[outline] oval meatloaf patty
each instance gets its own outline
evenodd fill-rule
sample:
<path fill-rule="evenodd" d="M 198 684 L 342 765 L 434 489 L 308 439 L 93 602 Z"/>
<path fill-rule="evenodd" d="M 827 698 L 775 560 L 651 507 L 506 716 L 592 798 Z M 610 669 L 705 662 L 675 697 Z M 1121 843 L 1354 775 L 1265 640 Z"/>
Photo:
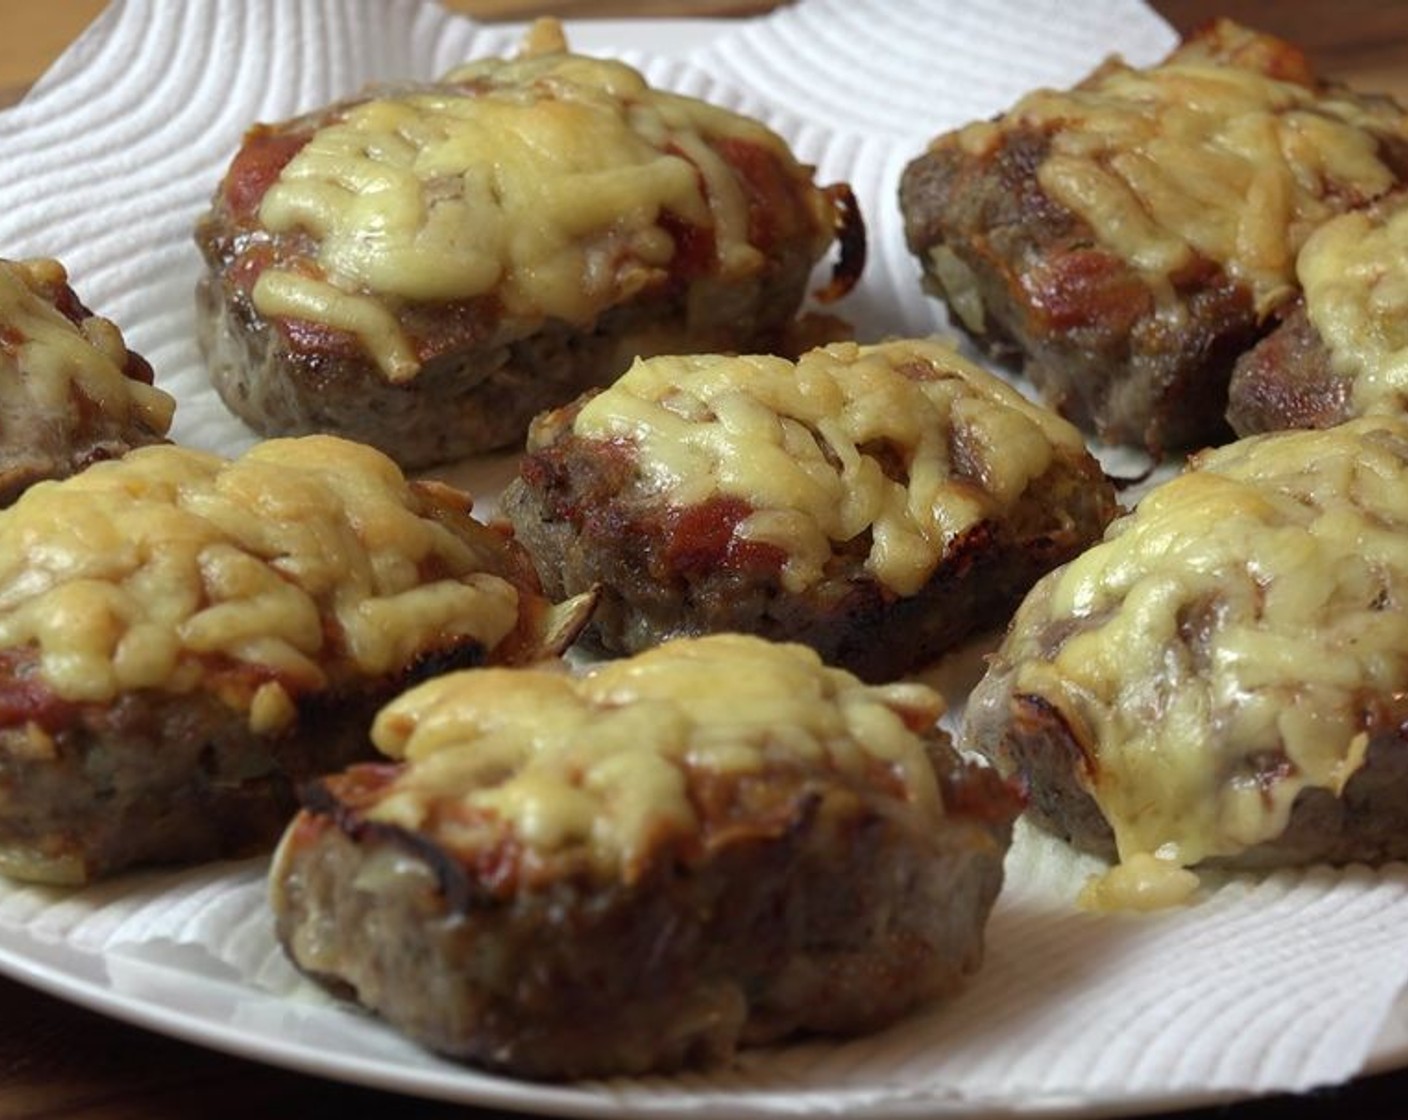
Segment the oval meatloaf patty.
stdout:
<path fill-rule="evenodd" d="M 500 502 L 551 594 L 567 595 L 599 587 L 601 598 L 587 635 L 607 651 L 632 653 L 675 635 L 739 630 L 813 646 L 824 659 L 869 679 L 892 678 L 935 658 L 977 630 L 1000 623 L 1035 579 L 1097 538 L 1117 509 L 1113 489 L 1073 428 L 938 341 L 903 341 L 868 347 L 839 343 L 807 352 L 796 364 L 776 357 L 675 356 L 639 362 L 611 387 L 535 421 L 521 469 Z"/>
<path fill-rule="evenodd" d="M 848 187 L 819 188 L 780 137 L 755 121 L 696 99 L 652 89 L 638 72 L 621 63 L 569 54 L 554 24 L 537 25 L 524 57 L 465 65 L 434 84 L 377 89 L 287 122 L 250 130 L 195 234 L 209 269 L 198 290 L 200 337 L 215 386 L 228 406 L 263 434 L 331 431 L 377 446 L 408 467 L 427 466 L 520 441 L 531 417 L 621 373 L 635 355 L 679 351 L 788 348 L 811 273 L 839 233 L 842 249 L 824 299 L 843 295 L 864 264 L 865 233 Z"/>
<path fill-rule="evenodd" d="M 1308 235 L 1325 220 L 1383 195 L 1408 177 L 1408 130 L 1403 111 L 1388 98 L 1356 95 L 1318 80 L 1300 49 L 1224 20 L 1209 25 L 1154 66 L 1142 70 L 1111 59 L 1070 91 L 1034 91 L 997 118 L 938 136 L 904 171 L 900 191 L 908 244 L 921 261 L 927 288 L 946 301 L 956 320 L 996 352 L 1019 355 L 1031 380 L 1057 410 L 1109 442 L 1140 445 L 1154 452 L 1225 441 L 1228 382 L 1235 359 L 1267 330 L 1272 316 L 1296 295 L 1295 257 Z"/>
<path fill-rule="evenodd" d="M 1117 857 L 1145 877 L 1191 865 L 1266 867 L 1317 862 L 1380 862 L 1408 857 L 1408 480 L 1408 420 L 1393 418 L 1356 419 L 1334 429 L 1259 435 L 1197 457 L 1188 471 L 1154 490 L 1094 548 L 1036 584 L 966 709 L 963 744 L 989 755 L 1027 788 L 1034 818 L 1086 850 Z"/>
<path fill-rule="evenodd" d="M 390 460 L 370 449 L 329 436 L 267 442 L 235 461 L 167 445 L 140 449 L 66 480 L 33 487 L 0 516 L 0 873 L 50 882 L 79 883 L 136 863 L 189 861 L 244 853 L 273 843 L 296 807 L 293 782 L 374 754 L 367 738 L 373 712 L 405 685 L 438 670 L 476 664 L 534 660 L 567 644 L 587 603 L 551 607 L 539 592 L 531 568 L 511 542 L 469 517 L 467 497 L 438 484 L 408 483 Z"/>
<path fill-rule="evenodd" d="M 552 671 L 483 669 L 441 677 L 404 694 L 379 714 L 373 734 L 394 762 L 361 765 L 313 783 L 275 858 L 271 874 L 278 935 L 296 965 L 437 1051 L 520 1076 L 553 1079 L 640 1073 L 723 1063 L 741 1046 L 772 1042 L 800 1032 L 846 1034 L 879 1028 L 923 1002 L 950 992 L 981 962 L 986 921 L 998 890 L 1018 799 L 991 768 L 960 760 L 937 726 L 942 698 L 921 685 L 867 686 L 800 647 L 725 634 L 681 641 L 574 676 Z"/>
<path fill-rule="evenodd" d="M 1302 293 L 1273 332 L 1238 361 L 1231 378 L 1228 418 L 1240 435 L 1293 428 L 1327 428 L 1355 416 L 1408 413 L 1408 191 L 1396 191 L 1364 209 L 1330 219 L 1307 240 L 1296 261 Z"/>
<path fill-rule="evenodd" d="M 48 259 L 13 261 L 0 259 L 0 505 L 7 505 L 38 480 L 67 477 L 95 461 L 118 457 L 131 448 L 164 441 L 176 403 L 167 393 L 153 387 L 153 371 L 140 355 L 127 349 L 119 328 L 85 308 L 69 283 L 63 265 Z"/>

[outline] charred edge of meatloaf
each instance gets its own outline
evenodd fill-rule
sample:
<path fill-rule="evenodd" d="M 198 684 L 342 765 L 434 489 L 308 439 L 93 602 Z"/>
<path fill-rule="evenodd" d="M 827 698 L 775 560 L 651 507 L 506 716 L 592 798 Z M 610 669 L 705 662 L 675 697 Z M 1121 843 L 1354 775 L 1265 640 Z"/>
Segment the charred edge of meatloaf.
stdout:
<path fill-rule="evenodd" d="M 1319 333 L 1310 320 L 1303 299 L 1298 299 L 1274 330 L 1239 359 L 1234 368 L 1229 391 L 1228 420 L 1238 436 L 1290 429 L 1329 428 L 1350 418 L 1351 381 L 1332 370 L 1330 354 Z"/>
<path fill-rule="evenodd" d="M 1263 333 L 1250 292 L 1211 261 L 1200 258 L 1172 280 L 1187 319 L 1173 330 L 1157 315 L 1153 290 L 1124 260 L 1099 247 L 1089 225 L 1043 193 L 1035 175 L 1050 143 L 1046 136 L 1029 130 L 1006 137 L 989 160 L 979 162 L 951 146 L 938 145 L 906 167 L 900 190 L 908 241 L 924 268 L 926 288 L 952 305 L 958 292 L 947 290 L 932 258 L 936 248 L 948 251 L 982 304 L 983 323 L 955 321 L 996 357 L 1022 356 L 1024 371 L 1048 403 L 1074 423 L 1108 442 L 1143 446 L 1158 456 L 1171 449 L 1226 441 L 1226 391 L 1235 359 Z"/>
<path fill-rule="evenodd" d="M 252 854 L 272 846 L 298 807 L 298 783 L 377 756 L 367 734 L 376 711 L 408 685 L 436 673 L 483 663 L 483 648 L 471 642 L 457 651 L 423 659 L 395 678 L 299 699 L 296 722 L 284 731 L 263 735 L 250 731 L 247 715 L 205 691 L 176 695 L 147 691 L 123 694 L 109 704 L 64 705 L 48 731 L 41 726 L 46 716 L 0 728 L 0 869 L 23 879 L 26 862 L 70 867 L 69 880 L 90 881 L 135 865 L 187 863 Z"/>
<path fill-rule="evenodd" d="M 761 830 L 735 820 L 692 861 L 664 852 L 636 883 L 599 882 L 580 872 L 457 910 L 439 887 L 448 853 L 432 860 L 386 831 L 365 831 L 357 838 L 328 818 L 305 813 L 289 834 L 274 885 L 278 938 L 301 969 L 336 993 L 352 996 L 434 1051 L 519 1076 L 550 1080 L 716 1066 L 729 1060 L 740 1045 L 762 1045 L 799 1033 L 847 1034 L 878 1028 L 956 986 L 980 964 L 986 920 L 998 891 L 1017 801 L 995 773 L 970 768 L 945 782 L 969 803 L 938 822 L 921 823 L 852 790 L 826 785 L 796 790 L 790 820 Z"/>
<path fill-rule="evenodd" d="M 998 670 L 983 680 L 970 698 L 964 744 L 986 756 L 1018 783 L 1028 800 L 1028 812 L 1032 822 L 1083 851 L 1111 860 L 1117 858 L 1114 833 L 1088 789 L 1099 766 L 1096 747 L 1082 745 L 1056 707 L 1040 696 L 1012 693 L 1012 672 Z M 1373 865 L 1408 858 L 1408 730 L 1400 713 L 1370 716 L 1365 760 L 1338 795 L 1324 788 L 1305 788 L 1296 798 L 1283 833 L 1235 854 L 1205 859 L 1199 866 L 1238 870 L 1263 870 L 1316 863 L 1344 864 L 1361 862 Z M 1279 751 L 1251 760 L 1261 781 L 1276 781 L 1292 763 Z"/>
<path fill-rule="evenodd" d="M 552 596 L 568 595 L 595 588 L 600 598 L 582 641 L 608 653 L 636 653 L 673 637 L 735 631 L 810 645 L 824 660 L 872 681 L 892 679 L 938 658 L 972 635 L 1004 622 L 1034 581 L 1096 540 L 1116 509 L 1100 479 L 1079 474 L 1064 481 L 1061 499 L 1039 486 L 1024 523 L 980 523 L 954 542 L 926 584 L 914 596 L 896 596 L 863 569 L 863 554 L 837 556 L 833 570 L 817 585 L 795 594 L 782 587 L 780 564 L 671 569 L 659 537 L 639 513 L 619 508 L 609 514 L 595 507 L 601 495 L 615 495 L 628 478 L 629 465 L 609 462 L 566 435 L 558 447 L 528 455 L 524 472 L 505 489 L 500 505 Z"/>
<path fill-rule="evenodd" d="M 405 383 L 389 383 L 359 347 L 342 345 L 322 351 L 296 348 L 281 329 L 265 320 L 230 276 L 217 235 L 207 225 L 199 236 L 212 271 L 197 287 L 198 338 L 216 390 L 229 409 L 265 436 L 330 431 L 377 447 L 408 469 L 427 467 L 518 443 L 535 414 L 560 405 L 589 389 L 609 384 L 638 357 L 670 352 L 770 350 L 785 340 L 804 295 L 812 267 L 804 245 L 785 248 L 760 275 L 734 281 L 710 279 L 660 286 L 602 313 L 588 328 L 551 319 L 524 337 L 495 336 L 497 325 L 487 309 L 479 335 L 488 340 L 475 348 L 454 347 L 428 360 L 416 377 Z M 422 317 L 433 322 L 433 312 L 422 309 Z"/>

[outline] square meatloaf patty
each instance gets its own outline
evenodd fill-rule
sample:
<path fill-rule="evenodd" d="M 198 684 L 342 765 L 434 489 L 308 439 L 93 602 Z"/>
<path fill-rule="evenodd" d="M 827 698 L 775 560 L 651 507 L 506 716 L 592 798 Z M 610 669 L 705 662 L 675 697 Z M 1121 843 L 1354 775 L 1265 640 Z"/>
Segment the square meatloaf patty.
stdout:
<path fill-rule="evenodd" d="M 1035 579 L 1094 540 L 1117 509 L 1113 489 L 1074 428 L 935 339 L 862 347 L 845 342 L 810 351 L 795 363 L 768 356 L 669 357 L 639 362 L 613 386 L 536 420 L 520 470 L 501 503 L 552 595 L 598 589 L 602 597 L 587 634 L 609 652 L 634 652 L 676 635 L 739 631 L 810 645 L 828 661 L 873 680 L 894 677 L 931 661 L 983 627 L 999 625 Z"/>
<path fill-rule="evenodd" d="M 295 782 L 372 754 L 367 732 L 375 709 L 410 682 L 458 666 L 535 660 L 570 642 L 586 601 L 554 608 L 541 594 L 530 566 L 512 542 L 469 517 L 467 497 L 438 484 L 408 482 L 380 452 L 330 437 L 267 441 L 236 461 L 168 445 L 142 448 L 65 480 L 33 487 L 0 516 L 0 873 L 51 882 L 80 883 L 140 863 L 186 862 L 245 853 L 272 844 L 296 806 Z"/>
<path fill-rule="evenodd" d="M 638 353 L 787 347 L 814 267 L 839 235 L 842 249 L 824 299 L 844 293 L 864 262 L 865 231 L 848 187 L 820 188 L 778 135 L 747 116 L 652 87 L 629 65 L 571 54 L 551 25 L 542 25 L 521 58 L 473 61 L 431 84 L 378 88 L 306 115 L 249 130 L 195 235 L 209 268 L 198 290 L 200 338 L 217 391 L 232 410 L 263 434 L 336 433 L 376 446 L 407 467 L 423 467 L 519 442 L 532 416 L 618 375 Z"/>
<path fill-rule="evenodd" d="M 1277 867 L 1324 861 L 1381 863 L 1408 857 L 1408 638 L 1402 612 L 1408 599 L 1408 420 L 1396 416 L 1355 419 L 1327 430 L 1256 435 L 1195 457 L 1187 471 L 1149 492 L 1134 512 L 1112 523 L 1103 541 L 1038 583 L 1023 604 L 966 708 L 963 745 L 987 754 L 1028 790 L 1033 818 L 1085 849 L 1120 860 L 1098 897 L 1117 906 L 1186 895 L 1196 881 L 1182 869 L 1202 866 Z"/>
<path fill-rule="evenodd" d="M 1158 65 L 1140 69 L 1112 59 L 1072 89 L 1034 91 L 999 117 L 938 136 L 904 171 L 900 191 L 908 244 L 921 263 L 927 288 L 946 302 L 955 320 L 997 353 L 1020 356 L 1026 373 L 1054 408 L 1106 441 L 1163 451 L 1224 441 L 1229 376 L 1235 360 L 1268 329 L 1273 314 L 1296 296 L 1295 255 L 1310 233 L 1330 217 L 1368 203 L 1403 182 L 1408 170 L 1408 129 L 1402 109 L 1386 98 L 1357 95 L 1318 80 L 1303 53 L 1286 42 L 1220 20 L 1187 40 Z"/>
<path fill-rule="evenodd" d="M 885 1026 L 921 1003 L 951 993 L 978 966 L 1019 799 L 992 769 L 960 760 L 936 724 L 943 700 L 920 684 L 866 686 L 801 647 L 727 635 L 683 640 L 573 676 L 536 670 L 473 670 L 430 681 L 397 699 L 376 719 L 375 740 L 393 761 L 358 766 L 315 783 L 280 847 L 270 874 L 278 937 L 297 966 L 437 1051 L 517 1076 L 557 1079 L 644 1073 L 727 1063 L 737 1049 L 803 1033 L 852 1034 Z"/>

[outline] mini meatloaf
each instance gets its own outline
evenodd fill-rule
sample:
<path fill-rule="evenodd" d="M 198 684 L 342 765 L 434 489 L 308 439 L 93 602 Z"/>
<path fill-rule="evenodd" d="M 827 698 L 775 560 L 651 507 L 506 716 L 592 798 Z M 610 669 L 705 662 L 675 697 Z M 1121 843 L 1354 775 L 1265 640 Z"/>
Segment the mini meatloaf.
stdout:
<path fill-rule="evenodd" d="M 900 194 L 909 246 L 922 262 L 926 285 L 981 342 L 1023 358 L 1027 373 L 1053 407 L 1109 442 L 1144 446 L 1153 451 L 1217 442 L 1226 436 L 1227 387 L 1234 360 L 1264 333 L 1270 315 L 1295 296 L 1295 255 L 1309 233 L 1331 216 L 1368 203 L 1408 177 L 1408 129 L 1401 109 L 1386 98 L 1361 97 L 1318 81 L 1301 51 L 1286 43 L 1221 20 L 1188 40 L 1159 65 L 1141 71 L 1112 59 L 1072 90 L 1033 92 L 1001 117 L 940 136 L 904 172 Z"/>
<path fill-rule="evenodd" d="M 567 54 L 560 36 L 539 29 L 524 57 L 467 64 L 435 84 L 376 90 L 288 122 L 251 129 L 196 232 L 209 269 L 198 289 L 200 336 L 216 388 L 228 406 L 262 434 L 332 431 L 378 446 L 406 467 L 423 467 L 520 441 L 533 415 L 614 378 L 639 354 L 785 347 L 814 268 L 839 233 L 844 247 L 826 297 L 842 294 L 862 267 L 865 233 L 847 187 L 820 189 L 778 136 L 757 122 L 698 100 L 649 88 L 640 74 L 622 63 Z"/>
<path fill-rule="evenodd" d="M 528 451 L 501 504 L 552 595 L 570 595 L 599 587 L 602 595 L 588 635 L 607 652 L 634 652 L 676 635 L 736 630 L 810 645 L 827 661 L 872 680 L 892 678 L 938 657 L 975 631 L 1001 623 L 1036 578 L 1096 540 L 1116 510 L 1113 489 L 1074 428 L 934 339 L 862 347 L 842 342 L 807 352 L 796 364 L 777 357 L 672 356 L 639 362 L 610 388 L 536 420 Z"/>
<path fill-rule="evenodd" d="M 375 711 L 407 684 L 435 671 L 491 661 L 528 661 L 565 643 L 583 605 L 551 608 L 538 592 L 529 564 L 503 535 L 470 519 L 466 498 L 442 485 L 407 483 L 392 462 L 371 449 L 329 437 L 269 441 L 235 462 L 168 445 L 140 449 L 60 482 L 41 483 L 0 514 L 0 873 L 55 883 L 79 883 L 137 863 L 191 861 L 271 846 L 297 806 L 294 782 L 374 754 L 367 734 Z"/>
<path fill-rule="evenodd" d="M 1231 378 L 1228 419 L 1241 435 L 1295 428 L 1326 428 L 1355 416 L 1408 413 L 1408 192 L 1399 191 L 1361 210 L 1333 218 L 1310 236 L 1298 256 L 1297 273 L 1303 291 L 1275 330 L 1238 361 Z"/>
<path fill-rule="evenodd" d="M 439 678 L 405 694 L 379 714 L 373 735 L 394 763 L 360 765 L 312 784 L 275 857 L 271 878 L 278 937 L 297 966 L 439 1052 L 516 1075 L 549 1080 L 723 1064 L 739 1047 L 773 1042 L 798 1033 L 852 1034 L 875 1029 L 954 989 L 978 966 L 1019 799 L 990 766 L 961 761 L 936 723 L 943 700 L 921 684 L 867 686 L 803 648 L 736 634 L 681 640 L 578 676 L 552 671 L 480 669 Z"/>
<path fill-rule="evenodd" d="M 9 505 L 28 487 L 39 480 L 68 477 L 94 461 L 118 457 L 131 448 L 164 441 L 176 403 L 169 395 L 153 387 L 152 369 L 140 355 L 128 350 L 116 325 L 86 309 L 70 286 L 64 268 L 54 260 L 0 261 L 0 505 Z"/>
<path fill-rule="evenodd" d="M 1355 419 L 1335 429 L 1258 435 L 1194 458 L 1190 470 L 1150 492 L 1135 512 L 1114 522 L 1102 543 L 1036 584 L 967 706 L 963 743 L 992 757 L 1027 787 L 1034 817 L 1081 848 L 1121 859 L 1150 890 L 1163 873 L 1202 864 L 1255 868 L 1318 862 L 1380 862 L 1408 857 L 1408 444 L 1408 419 L 1387 417 Z"/>

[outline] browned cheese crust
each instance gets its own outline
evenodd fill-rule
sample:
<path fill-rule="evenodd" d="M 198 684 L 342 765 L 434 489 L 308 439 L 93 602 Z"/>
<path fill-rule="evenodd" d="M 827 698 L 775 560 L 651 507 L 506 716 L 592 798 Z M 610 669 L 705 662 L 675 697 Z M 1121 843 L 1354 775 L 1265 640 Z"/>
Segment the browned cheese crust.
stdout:
<path fill-rule="evenodd" d="M 739 1047 L 775 1042 L 800 1033 L 852 1034 L 875 1029 L 956 987 L 978 964 L 1018 801 L 992 770 L 961 762 L 933 723 L 933 699 L 882 699 L 910 726 L 904 751 L 844 735 L 816 754 L 805 717 L 758 718 L 760 676 L 793 692 L 762 702 L 829 712 L 834 699 L 813 687 L 820 666 L 808 651 L 729 636 L 679 642 L 614 666 L 594 703 L 593 718 L 635 728 L 614 745 L 590 727 L 557 741 L 555 689 L 520 713 L 514 690 L 539 687 L 523 671 L 480 692 L 482 706 L 511 703 L 523 737 L 552 745 L 516 768 L 502 765 L 503 723 L 461 705 L 464 726 L 479 726 L 483 740 L 441 743 L 406 762 L 359 766 L 313 785 L 276 858 L 271 880 L 279 937 L 300 967 L 438 1052 L 518 1076 L 547 1079 L 637 1074 L 725 1064 Z M 686 757 L 669 735 L 686 700 L 683 686 L 654 687 L 648 682 L 666 657 L 695 662 L 705 675 L 685 676 L 692 693 L 717 698 Z M 440 730 L 455 719 L 454 676 L 407 695 Z M 533 833 L 564 829 L 557 814 L 599 795 L 574 839 L 535 840 Z M 604 859 L 583 836 L 625 838 L 629 854 Z M 778 658 L 802 664 L 777 683 L 769 675 Z M 562 748 L 560 791 L 545 755 Z M 759 762 L 740 766 L 716 761 L 732 751 Z M 671 777 L 663 794 L 651 778 L 658 768 Z M 422 702 L 417 694 L 443 686 L 439 700 Z M 490 752 L 495 762 L 471 762 L 475 749 Z"/>
<path fill-rule="evenodd" d="M 1112 488 L 1073 430 L 937 342 L 898 342 L 870 348 L 841 344 L 805 354 L 797 365 L 774 359 L 701 359 L 684 368 L 662 359 L 639 365 L 609 391 L 538 419 L 518 479 L 506 490 L 502 506 L 552 594 L 566 595 L 598 587 L 602 595 L 587 636 L 609 652 L 634 652 L 674 636 L 737 630 L 810 645 L 826 660 L 872 680 L 890 679 L 933 660 L 982 628 L 1000 624 L 1035 579 L 1094 540 L 1117 509 Z M 770 419 L 754 428 L 729 429 L 692 394 L 715 395 L 719 411 L 741 399 Z M 662 403 L 629 435 L 635 408 L 658 387 Z M 677 459 L 683 446 L 701 448 L 720 438 L 704 458 Z M 821 416 L 807 410 L 830 392 L 836 414 Z M 861 385 L 843 405 L 836 385 Z M 778 447 L 776 432 L 793 431 L 798 441 Z M 591 413 L 611 417 L 592 431 Z"/>
<path fill-rule="evenodd" d="M 1408 590 L 1408 508 L 1402 499 L 1408 474 L 1408 428 L 1398 418 L 1357 419 L 1325 432 L 1289 432 L 1252 437 L 1197 458 L 1188 472 L 1152 492 L 1133 513 L 1115 521 L 1101 544 L 1038 583 L 1021 607 L 966 710 L 963 740 L 1022 782 L 1033 819 L 1084 850 L 1126 862 L 1153 857 L 1156 865 L 1255 868 L 1361 861 L 1375 864 L 1408 857 L 1408 659 L 1401 616 Z"/>
<path fill-rule="evenodd" d="M 295 782 L 374 755 L 367 734 L 375 710 L 410 683 L 464 665 L 531 661 L 564 648 L 579 625 L 586 602 L 557 609 L 542 597 L 529 564 L 512 542 L 469 517 L 467 497 L 437 484 L 407 483 L 379 453 L 326 437 L 271 442 L 232 462 L 166 445 L 139 450 L 61 482 L 31 490 L 0 516 L 0 760 L 0 873 L 61 884 L 88 881 L 135 864 L 187 862 L 243 854 L 271 845 L 296 807 Z"/>
<path fill-rule="evenodd" d="M 424 467 L 518 442 L 533 415 L 612 379 L 638 354 L 745 349 L 786 350 L 807 333 L 796 319 L 813 267 L 839 237 L 836 279 L 819 297 L 839 298 L 857 278 L 865 256 L 865 229 L 847 186 L 819 188 L 777 135 L 735 113 L 653 90 L 628 66 L 566 54 L 560 43 L 524 58 L 473 63 L 436 84 L 376 89 L 305 116 L 250 130 L 195 234 L 209 269 L 198 289 L 200 339 L 216 387 L 228 407 L 264 435 L 330 431 L 377 446 L 406 467 Z"/>
<path fill-rule="evenodd" d="M 1112 59 L 1070 92 L 1037 91 L 999 118 L 940 136 L 905 171 L 899 192 L 908 243 L 923 265 L 925 287 L 948 304 L 954 319 L 997 355 L 1020 357 L 1025 372 L 1054 408 L 1106 441 L 1145 447 L 1154 452 L 1225 441 L 1228 382 L 1235 360 L 1267 330 L 1271 316 L 1295 296 L 1294 254 L 1317 224 L 1389 190 L 1408 174 L 1408 138 L 1402 111 L 1387 99 L 1358 96 L 1319 81 L 1298 48 L 1221 20 L 1185 42 L 1158 66 L 1142 72 Z M 1255 146 L 1273 136 L 1281 138 L 1264 151 Z"/>
<path fill-rule="evenodd" d="M 153 372 L 143 357 L 127 348 L 118 327 L 85 307 L 69 284 L 65 269 L 55 260 L 0 261 L 0 505 L 8 505 L 34 482 L 67 477 L 93 462 L 121 456 L 128 449 L 164 441 L 176 403 L 165 393 L 153 387 Z"/>

